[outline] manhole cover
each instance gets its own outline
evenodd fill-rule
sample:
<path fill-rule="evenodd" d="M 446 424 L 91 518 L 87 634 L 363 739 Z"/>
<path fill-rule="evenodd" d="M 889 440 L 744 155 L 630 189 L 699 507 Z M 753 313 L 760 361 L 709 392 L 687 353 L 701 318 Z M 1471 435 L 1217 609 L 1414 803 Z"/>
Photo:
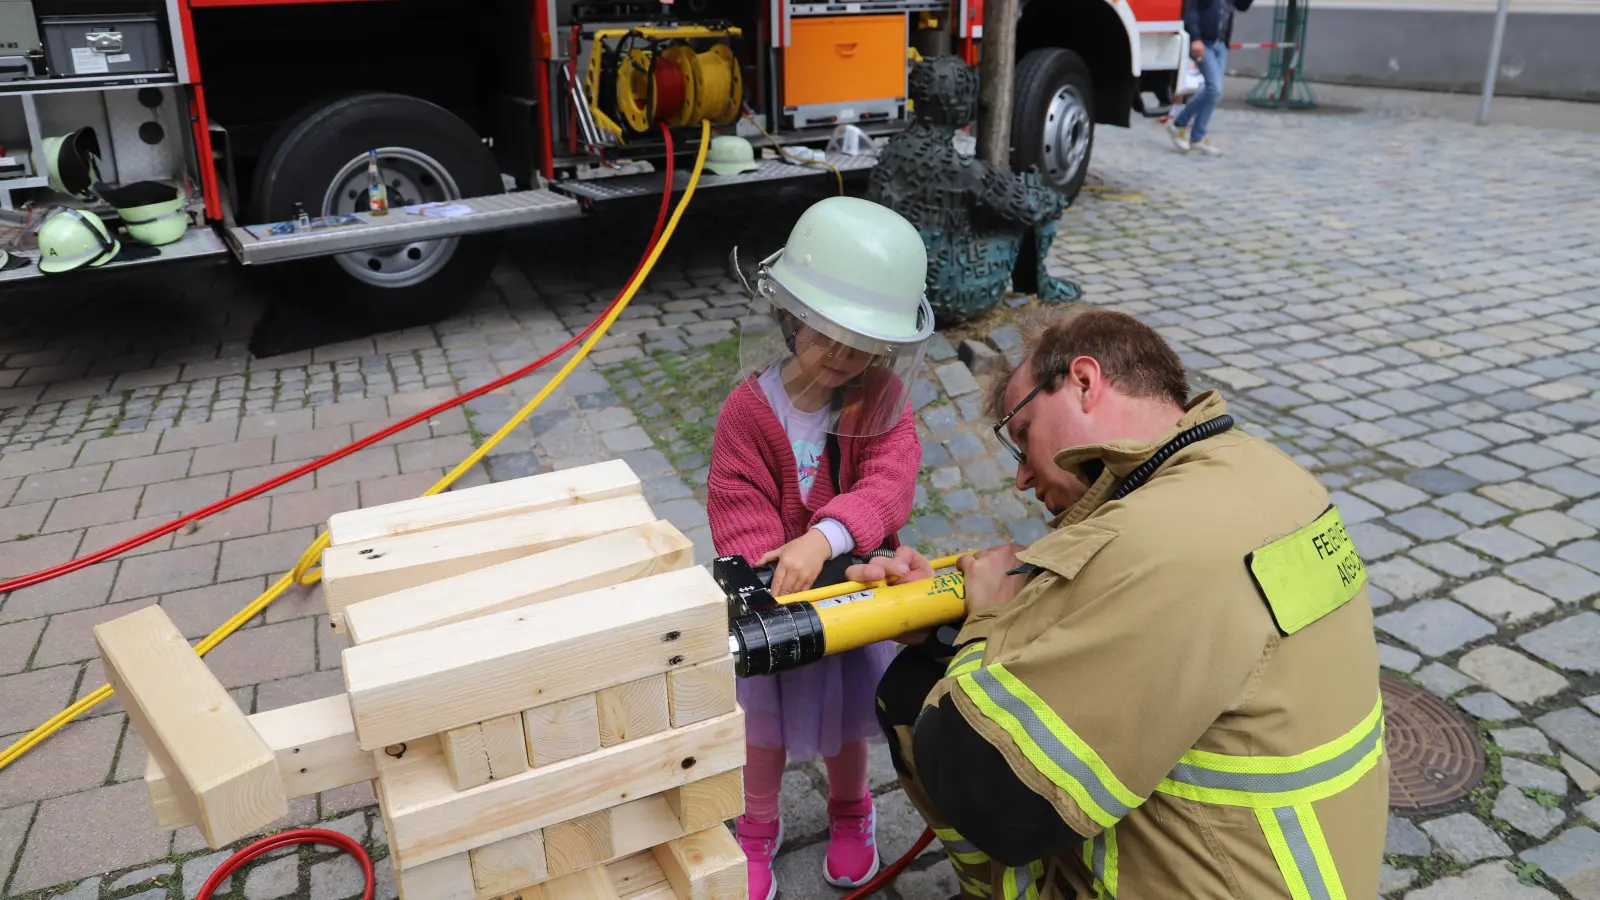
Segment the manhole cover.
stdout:
<path fill-rule="evenodd" d="M 1485 772 L 1485 757 L 1473 726 L 1431 693 L 1384 673 L 1380 678 L 1386 724 L 1385 746 L 1390 759 L 1390 804 L 1392 808 L 1417 810 L 1445 805 L 1463 798 Z"/>

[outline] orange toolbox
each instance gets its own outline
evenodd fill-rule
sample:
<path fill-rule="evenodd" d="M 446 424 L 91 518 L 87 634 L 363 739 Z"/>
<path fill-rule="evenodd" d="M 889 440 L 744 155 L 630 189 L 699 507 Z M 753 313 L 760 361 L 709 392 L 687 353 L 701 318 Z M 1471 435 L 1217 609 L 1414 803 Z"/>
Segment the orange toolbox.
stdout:
<path fill-rule="evenodd" d="M 908 37 L 906 15 L 900 13 L 883 15 L 802 16 L 792 19 L 790 43 L 784 50 L 783 104 L 787 109 L 870 100 L 905 98 Z"/>

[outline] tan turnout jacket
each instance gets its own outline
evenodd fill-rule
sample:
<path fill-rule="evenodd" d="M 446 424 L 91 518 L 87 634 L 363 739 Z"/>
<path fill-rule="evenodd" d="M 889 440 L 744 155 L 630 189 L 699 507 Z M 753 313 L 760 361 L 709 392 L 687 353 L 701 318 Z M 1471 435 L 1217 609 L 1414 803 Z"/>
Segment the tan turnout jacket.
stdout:
<path fill-rule="evenodd" d="M 968 894 L 1009 898 L 1236 898 L 1246 900 L 1366 898 L 1375 897 L 1386 827 L 1388 763 L 1383 746 L 1377 651 L 1363 567 L 1321 483 L 1275 447 L 1237 427 L 1176 452 L 1144 485 L 1119 501 L 1105 500 L 1126 475 L 1179 432 L 1226 412 L 1223 399 L 1212 391 L 1194 399 L 1178 427 L 1147 445 L 1120 443 L 1063 451 L 1055 461 L 1070 472 L 1095 458 L 1105 466 L 1083 499 L 1054 522 L 1054 531 L 1018 556 L 1042 569 L 1013 602 L 978 613 L 963 626 L 959 651 L 927 702 L 951 694 L 962 717 L 1086 840 L 1080 851 L 1014 869 L 992 862 L 950 829 L 939 829 Z"/>

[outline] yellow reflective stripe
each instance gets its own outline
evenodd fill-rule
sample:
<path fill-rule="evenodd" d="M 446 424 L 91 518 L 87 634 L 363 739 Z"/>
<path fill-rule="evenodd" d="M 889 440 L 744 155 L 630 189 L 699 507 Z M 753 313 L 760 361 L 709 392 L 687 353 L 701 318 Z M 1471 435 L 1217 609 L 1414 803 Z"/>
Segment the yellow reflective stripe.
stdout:
<path fill-rule="evenodd" d="M 1296 633 L 1354 598 L 1368 580 L 1366 568 L 1343 524 L 1339 511 L 1331 504 L 1314 522 L 1252 552 L 1245 559 L 1280 629 L 1287 635 Z"/>
<path fill-rule="evenodd" d="M 1278 867 L 1284 878 L 1292 900 L 1310 900 L 1310 894 L 1289 846 L 1277 819 L 1275 810 L 1258 808 L 1255 812 Z"/>
<path fill-rule="evenodd" d="M 998 662 L 957 678 L 957 683 L 985 717 L 1000 727 L 1012 738 L 1030 763 L 1056 786 L 1073 798 L 1088 817 L 1105 828 L 1114 825 L 1143 802 L 1120 782 L 1100 756 L 1032 691 Z"/>
<path fill-rule="evenodd" d="M 982 658 L 971 660 L 967 662 L 959 664 L 952 664 L 946 673 L 946 677 L 957 677 L 968 674 L 977 670 L 982 667 Z"/>
<path fill-rule="evenodd" d="M 953 866 L 958 881 L 966 892 L 982 897 L 991 897 L 993 893 L 992 887 L 986 880 L 982 880 L 965 872 L 961 868 Z"/>
<path fill-rule="evenodd" d="M 934 832 L 952 858 L 968 865 L 986 865 L 990 862 L 990 858 L 975 846 L 966 840 L 956 830 L 945 828 L 934 828 Z"/>
<path fill-rule="evenodd" d="M 1308 803 L 1275 809 L 1256 809 L 1256 815 L 1293 900 L 1347 900 L 1324 837 L 1312 807 Z"/>
<path fill-rule="evenodd" d="M 1326 887 L 1329 900 L 1347 900 L 1331 851 L 1314 810 L 1309 802 L 1292 808 L 1297 815 L 1306 840 L 1310 847 L 1322 882 Z"/>
<path fill-rule="evenodd" d="M 1043 876 L 1043 861 L 1034 861 L 1023 867 L 1007 867 L 1002 880 L 1003 894 L 1005 900 L 1038 900 L 1039 895 L 1037 883 Z"/>
<path fill-rule="evenodd" d="M 1336 794 L 1357 781 L 1373 767 L 1383 750 L 1382 697 L 1359 726 L 1332 742 L 1291 757 L 1237 757 L 1191 749 L 1155 790 L 1198 802 L 1263 809 L 1270 809 L 1313 802 Z"/>
<path fill-rule="evenodd" d="M 1083 850 L 1084 863 L 1093 875 L 1096 900 L 1115 900 L 1118 884 L 1118 852 L 1115 828 L 1109 828 L 1084 843 Z"/>
<path fill-rule="evenodd" d="M 981 667 L 983 654 L 986 648 L 986 641 L 979 640 L 975 642 L 962 650 L 952 659 L 946 670 L 946 677 L 954 677 L 971 672 Z"/>

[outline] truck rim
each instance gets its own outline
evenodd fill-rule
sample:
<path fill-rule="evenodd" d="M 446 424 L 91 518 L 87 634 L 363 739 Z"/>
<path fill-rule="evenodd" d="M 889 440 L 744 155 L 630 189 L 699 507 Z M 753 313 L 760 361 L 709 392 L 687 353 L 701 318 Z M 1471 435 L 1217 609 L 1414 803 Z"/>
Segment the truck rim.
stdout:
<path fill-rule="evenodd" d="M 459 242 L 457 237 L 413 242 L 338 254 L 333 259 L 357 281 L 384 288 L 403 288 L 422 283 L 434 275 L 449 262 Z M 377 149 L 380 170 L 387 186 L 390 216 L 403 216 L 405 205 L 461 199 L 460 191 L 447 169 L 427 154 L 405 147 L 386 147 Z M 322 215 L 367 211 L 367 155 L 363 154 L 347 162 L 331 182 L 322 204 Z"/>
<path fill-rule="evenodd" d="M 1047 108 L 1042 138 L 1042 155 L 1048 180 L 1058 186 L 1070 183 L 1076 176 L 1087 154 L 1091 132 L 1087 106 L 1080 92 L 1074 85 L 1066 84 L 1057 89 Z"/>

